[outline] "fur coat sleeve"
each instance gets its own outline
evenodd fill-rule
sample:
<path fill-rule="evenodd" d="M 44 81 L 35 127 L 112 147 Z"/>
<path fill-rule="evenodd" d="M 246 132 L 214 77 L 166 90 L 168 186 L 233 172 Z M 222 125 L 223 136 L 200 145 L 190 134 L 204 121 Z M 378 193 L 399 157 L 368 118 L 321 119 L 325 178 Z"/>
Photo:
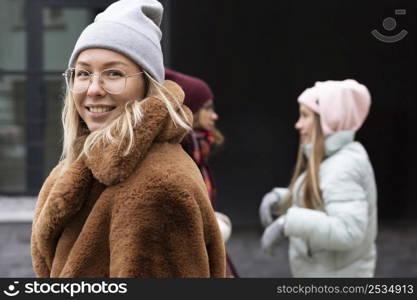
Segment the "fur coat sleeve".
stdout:
<path fill-rule="evenodd" d="M 223 250 L 215 241 L 215 220 L 211 218 L 207 220 L 211 215 L 203 216 L 202 212 L 197 203 L 189 193 L 174 183 L 165 182 L 158 186 L 154 186 L 150 192 L 141 194 L 143 198 L 137 199 L 133 193 L 122 203 L 115 205 L 110 229 L 110 277 L 222 277 L 224 270 L 218 267 L 219 261 L 209 266 L 208 254 L 198 249 L 205 249 L 208 242 L 208 247 L 220 247 L 213 250 L 218 252 L 217 259 L 221 262 L 222 258 L 221 254 Z M 203 224 L 208 224 L 213 227 L 209 230 L 204 231 Z"/>
<path fill-rule="evenodd" d="M 37 221 L 44 205 L 51 190 L 57 178 L 62 166 L 62 162 L 53 169 L 48 177 L 45 181 L 39 194 L 38 200 L 36 204 L 35 212 L 33 221 L 32 226 L 31 247 L 32 257 L 42 258 L 39 252 L 38 247 L 36 240 L 33 235 Z M 33 268 L 38 277 L 50 277 L 50 268 L 47 264 L 43 259 L 32 259 Z"/>

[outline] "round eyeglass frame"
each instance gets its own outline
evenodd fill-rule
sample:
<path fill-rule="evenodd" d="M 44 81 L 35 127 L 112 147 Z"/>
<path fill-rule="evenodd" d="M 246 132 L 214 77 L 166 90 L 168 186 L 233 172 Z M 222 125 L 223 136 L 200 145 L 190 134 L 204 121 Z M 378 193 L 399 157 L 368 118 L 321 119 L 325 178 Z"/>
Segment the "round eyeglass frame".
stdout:
<path fill-rule="evenodd" d="M 123 76 L 124 82 L 123 88 L 122 88 L 120 92 L 116 92 L 110 91 L 101 83 L 101 77 L 103 72 L 111 70 L 115 70 L 113 69 L 107 69 L 100 71 L 98 75 L 83 69 L 80 70 L 86 71 L 89 75 L 89 83 L 87 87 L 83 90 L 81 91 L 74 91 L 72 87 L 71 86 L 70 81 L 73 76 L 73 72 L 78 68 L 68 68 L 62 74 L 62 75 L 65 79 L 66 85 L 68 89 L 72 92 L 76 94 L 81 94 L 87 91 L 93 81 L 93 77 L 98 77 L 100 86 L 107 92 L 111 94 L 121 94 L 126 89 L 127 79 L 130 77 L 136 76 L 145 73 L 144 71 L 133 74 L 127 75 L 125 75 L 123 71 L 117 70 L 124 74 Z"/>

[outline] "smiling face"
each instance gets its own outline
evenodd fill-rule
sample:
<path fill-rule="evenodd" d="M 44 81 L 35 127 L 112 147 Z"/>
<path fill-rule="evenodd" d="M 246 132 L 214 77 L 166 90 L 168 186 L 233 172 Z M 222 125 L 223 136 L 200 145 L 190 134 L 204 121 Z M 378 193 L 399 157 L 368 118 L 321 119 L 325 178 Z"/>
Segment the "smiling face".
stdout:
<path fill-rule="evenodd" d="M 197 121 L 198 127 L 200 127 L 205 130 L 212 131 L 215 127 L 217 119 L 218 121 L 218 116 L 214 109 L 214 105 L 213 100 L 210 100 L 205 103 L 197 113 Z"/>
<path fill-rule="evenodd" d="M 311 142 L 311 138 L 314 122 L 314 111 L 310 109 L 310 108 L 303 104 L 300 104 L 299 109 L 299 118 L 295 125 L 295 128 L 299 131 L 301 140 L 302 145 L 303 144 Z"/>
<path fill-rule="evenodd" d="M 123 112 L 125 104 L 130 101 L 143 99 L 146 92 L 145 78 L 144 73 L 126 78 L 126 86 L 120 93 L 112 94 L 107 91 L 103 88 L 103 84 L 99 80 L 98 76 L 94 76 L 91 83 L 85 91 L 81 93 L 73 93 L 73 97 L 77 111 L 86 124 L 90 132 L 102 129 L 109 125 L 109 123 L 118 117 Z M 88 72 L 97 75 L 104 70 L 109 70 L 105 73 L 111 77 L 136 74 L 142 72 L 139 66 L 125 56 L 115 51 L 104 49 L 94 48 L 82 51 L 78 57 L 75 66 L 76 69 L 82 69 Z M 75 74 L 75 76 L 81 76 L 84 74 L 79 75 Z"/>

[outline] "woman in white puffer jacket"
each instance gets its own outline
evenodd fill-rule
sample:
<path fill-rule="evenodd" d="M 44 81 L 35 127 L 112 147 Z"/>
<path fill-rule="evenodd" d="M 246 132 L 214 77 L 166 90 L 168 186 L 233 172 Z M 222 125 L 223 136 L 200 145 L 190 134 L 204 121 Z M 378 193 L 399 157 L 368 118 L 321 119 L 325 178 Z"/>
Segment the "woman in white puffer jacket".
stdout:
<path fill-rule="evenodd" d="M 315 86 L 304 91 L 299 97 L 300 117 L 295 126 L 300 133 L 300 147 L 295 172 L 288 188 L 275 188 L 264 196 L 259 210 L 262 224 L 266 227 L 261 240 L 262 247 L 266 252 L 273 253 L 285 236 L 289 236 L 289 259 L 292 272 L 294 277 L 373 277 L 376 263 L 377 207 L 377 194 L 374 173 L 366 151 L 362 145 L 354 140 L 355 133 L 362 125 L 368 115 L 371 99 L 369 92 L 365 86 L 352 79 L 341 81 L 316 82 Z"/>

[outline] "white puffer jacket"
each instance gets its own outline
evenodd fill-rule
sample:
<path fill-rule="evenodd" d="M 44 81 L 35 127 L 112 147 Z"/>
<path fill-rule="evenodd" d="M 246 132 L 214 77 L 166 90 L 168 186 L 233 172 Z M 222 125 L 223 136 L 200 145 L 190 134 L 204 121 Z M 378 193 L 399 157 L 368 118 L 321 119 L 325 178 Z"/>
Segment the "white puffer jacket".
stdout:
<path fill-rule="evenodd" d="M 377 207 L 377 194 L 374 173 L 366 151 L 359 142 L 354 142 L 354 132 L 341 131 L 326 138 L 325 145 L 327 157 L 320 165 L 320 186 L 325 206 L 324 211 L 303 208 L 299 206 L 301 195 L 296 193 L 293 198 L 293 206 L 288 210 L 286 218 L 285 232 L 290 238 L 289 256 L 292 273 L 296 277 L 373 277 L 376 263 Z M 284 197 L 289 190 L 275 187 L 274 191 Z M 297 191 L 304 176 L 304 173 L 295 183 L 293 190 Z"/>

